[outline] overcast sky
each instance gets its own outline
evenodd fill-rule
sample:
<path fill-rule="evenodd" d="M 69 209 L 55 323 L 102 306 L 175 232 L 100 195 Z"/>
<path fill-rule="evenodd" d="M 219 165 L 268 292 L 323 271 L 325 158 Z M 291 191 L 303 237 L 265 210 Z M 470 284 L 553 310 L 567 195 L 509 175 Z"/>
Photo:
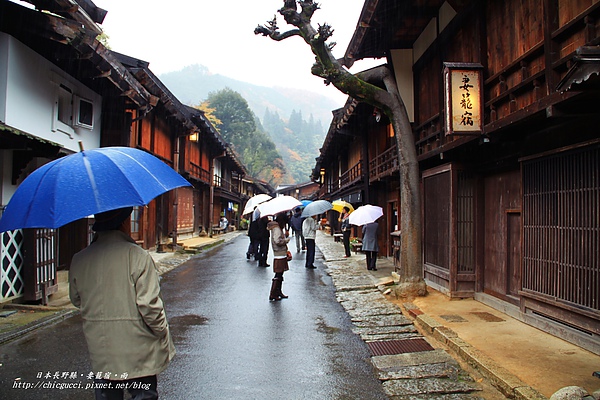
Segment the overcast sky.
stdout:
<path fill-rule="evenodd" d="M 309 73 L 315 57 L 300 37 L 293 37 L 280 42 L 253 33 L 255 26 L 264 24 L 277 13 L 280 32 L 292 29 L 276 11 L 283 6 L 283 0 L 93 0 L 97 6 L 108 11 L 102 27 L 108 36 L 112 50 L 150 62 L 150 68 L 156 75 L 179 70 L 188 65 L 199 64 L 206 66 L 212 73 L 263 86 L 295 87 L 319 93 L 334 99 L 341 108 L 347 97 L 332 86 L 326 87 L 319 78 Z M 354 31 L 365 0 L 320 0 L 321 9 L 315 13 L 312 20 L 314 27 L 325 22 L 331 25 L 335 31 L 331 41 L 338 42 L 333 52 L 336 57 L 342 57 Z M 384 62 L 370 60 L 355 65 L 350 72 L 356 72 Z"/>

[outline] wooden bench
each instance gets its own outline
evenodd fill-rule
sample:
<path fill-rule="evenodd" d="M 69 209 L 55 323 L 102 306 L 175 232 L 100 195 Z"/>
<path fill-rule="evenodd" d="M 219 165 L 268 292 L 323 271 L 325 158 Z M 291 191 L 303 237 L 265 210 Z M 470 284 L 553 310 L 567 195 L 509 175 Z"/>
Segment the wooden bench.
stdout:
<path fill-rule="evenodd" d="M 225 228 L 222 228 L 218 226 L 214 226 L 212 229 L 213 234 L 220 234 L 225 232 Z"/>
<path fill-rule="evenodd" d="M 341 242 L 342 238 L 343 238 L 343 234 L 339 233 L 337 233 L 333 235 L 335 243 L 336 242 Z"/>
<path fill-rule="evenodd" d="M 362 251 L 362 243 L 351 243 L 352 252 L 353 250 L 356 253 L 360 251 Z"/>

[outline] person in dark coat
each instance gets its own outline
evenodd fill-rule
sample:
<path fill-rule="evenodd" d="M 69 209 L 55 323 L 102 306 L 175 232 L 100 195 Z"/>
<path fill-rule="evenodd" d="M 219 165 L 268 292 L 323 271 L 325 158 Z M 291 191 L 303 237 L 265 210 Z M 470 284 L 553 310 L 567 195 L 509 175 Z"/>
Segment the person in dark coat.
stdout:
<path fill-rule="evenodd" d="M 259 235 L 259 225 L 258 227 L 259 219 L 256 215 L 252 215 L 248 230 L 248 234 L 250 242 L 246 255 L 248 260 L 249 260 L 251 256 L 254 257 L 255 260 L 258 259 L 258 249 L 260 240 Z"/>
<path fill-rule="evenodd" d="M 362 250 L 366 255 L 367 269 L 376 271 L 376 264 L 378 251 L 379 251 L 377 235 L 378 233 L 378 222 L 374 222 L 363 225 L 362 230 L 363 237 L 362 240 Z"/>
<path fill-rule="evenodd" d="M 345 252 L 345 258 L 351 257 L 350 239 L 351 231 L 351 227 L 349 221 L 349 215 L 350 209 L 347 207 L 343 207 L 343 211 L 338 220 L 342 222 L 340 228 L 343 235 L 343 241 Z"/>
<path fill-rule="evenodd" d="M 306 249 L 305 239 L 302 232 L 302 224 L 305 218 L 306 217 L 302 217 L 302 211 L 300 207 L 296 207 L 294 215 L 291 218 L 289 223 L 292 229 L 294 235 L 296 239 L 296 246 L 298 254 L 302 250 Z"/>
<path fill-rule="evenodd" d="M 267 263 L 268 252 L 269 248 L 270 235 L 267 229 L 268 217 L 264 216 L 266 217 L 261 217 L 258 221 L 258 257 L 259 267 L 267 267 L 271 266 Z"/>

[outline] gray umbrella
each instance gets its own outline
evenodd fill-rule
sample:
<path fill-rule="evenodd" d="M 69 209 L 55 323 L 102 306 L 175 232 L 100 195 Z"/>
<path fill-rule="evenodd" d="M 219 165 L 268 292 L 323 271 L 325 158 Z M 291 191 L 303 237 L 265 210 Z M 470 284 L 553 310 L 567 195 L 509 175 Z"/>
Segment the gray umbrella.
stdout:
<path fill-rule="evenodd" d="M 317 200 L 307 205 L 306 205 L 302 213 L 302 217 L 308 217 L 324 213 L 327 211 L 332 209 L 332 204 L 325 200 Z"/>

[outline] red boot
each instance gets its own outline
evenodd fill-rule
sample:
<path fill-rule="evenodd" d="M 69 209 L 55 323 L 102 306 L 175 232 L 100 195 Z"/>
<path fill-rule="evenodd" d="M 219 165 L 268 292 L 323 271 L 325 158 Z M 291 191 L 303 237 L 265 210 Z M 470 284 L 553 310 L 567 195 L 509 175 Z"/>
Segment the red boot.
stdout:
<path fill-rule="evenodd" d="M 277 293 L 281 300 L 282 299 L 287 299 L 288 297 L 288 296 L 283 294 L 282 291 L 282 287 L 283 277 L 282 277 L 278 279 L 277 288 Z"/>
<path fill-rule="evenodd" d="M 281 299 L 279 295 L 280 289 L 278 289 L 278 284 L 280 288 L 280 282 L 277 278 L 273 278 L 272 281 L 271 289 L 269 297 L 270 302 L 271 301 L 277 301 Z"/>

